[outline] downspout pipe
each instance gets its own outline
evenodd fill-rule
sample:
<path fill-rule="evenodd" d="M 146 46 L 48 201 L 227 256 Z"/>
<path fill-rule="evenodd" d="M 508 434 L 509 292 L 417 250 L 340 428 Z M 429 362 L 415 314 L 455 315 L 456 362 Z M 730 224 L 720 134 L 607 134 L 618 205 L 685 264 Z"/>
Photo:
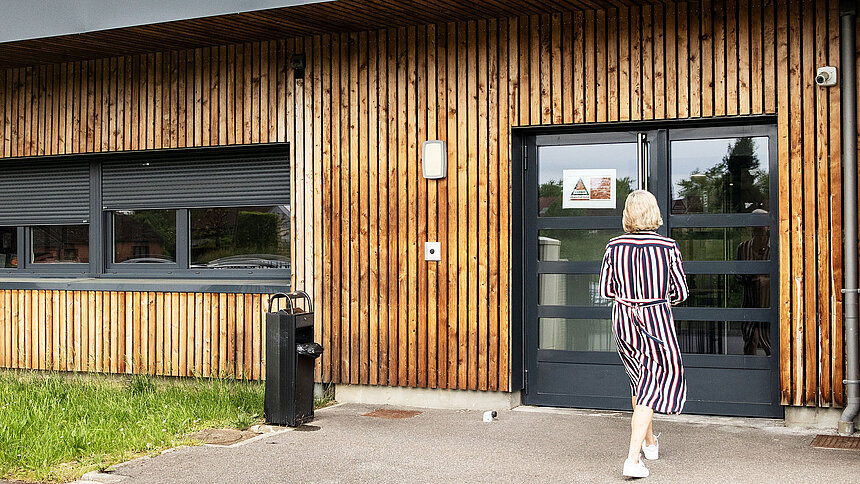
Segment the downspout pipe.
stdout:
<path fill-rule="evenodd" d="M 843 435 L 851 435 L 854 431 L 854 420 L 860 410 L 860 359 L 858 359 L 858 336 L 858 261 L 857 152 L 856 64 L 855 43 L 856 0 L 840 0 L 840 63 L 842 67 L 841 86 L 843 192 L 844 266 L 844 328 L 846 364 L 846 377 L 844 381 L 846 397 L 846 405 L 838 424 L 838 432 Z"/>

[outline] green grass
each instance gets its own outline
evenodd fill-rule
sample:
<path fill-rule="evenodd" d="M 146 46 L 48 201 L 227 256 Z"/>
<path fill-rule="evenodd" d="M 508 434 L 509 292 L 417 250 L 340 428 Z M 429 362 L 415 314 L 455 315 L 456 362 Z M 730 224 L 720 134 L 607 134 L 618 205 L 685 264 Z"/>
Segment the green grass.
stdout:
<path fill-rule="evenodd" d="M 156 380 L 146 376 L 135 376 L 121 379 L 98 376 L 74 378 L 42 373 L 0 372 L 0 478 L 47 481 L 71 481 L 91 470 L 103 469 L 136 456 L 191 442 L 185 437 L 188 433 L 202 428 L 225 427 L 245 428 L 262 421 L 264 387 L 263 383 L 216 379 Z"/>

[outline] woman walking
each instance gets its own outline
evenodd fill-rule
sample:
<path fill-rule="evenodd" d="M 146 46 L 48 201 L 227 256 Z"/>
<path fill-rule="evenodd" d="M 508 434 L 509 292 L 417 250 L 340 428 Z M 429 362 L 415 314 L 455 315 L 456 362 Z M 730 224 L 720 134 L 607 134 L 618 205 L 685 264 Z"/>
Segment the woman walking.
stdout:
<path fill-rule="evenodd" d="M 653 232 L 663 224 L 656 200 L 652 194 L 643 190 L 635 190 L 626 199 L 622 222 L 625 234 L 611 240 L 607 245 L 601 268 L 600 285 L 601 296 L 615 300 L 612 313 L 613 329 L 618 351 L 630 381 L 634 411 L 632 419 L 629 451 L 623 467 L 623 475 L 630 477 L 647 477 L 649 472 L 640 458 L 640 449 L 648 460 L 657 460 L 659 451 L 659 443 L 652 429 L 653 412 L 680 414 L 686 399 L 686 383 L 670 305 L 679 303 L 686 299 L 688 291 L 679 249 L 676 241 Z"/>

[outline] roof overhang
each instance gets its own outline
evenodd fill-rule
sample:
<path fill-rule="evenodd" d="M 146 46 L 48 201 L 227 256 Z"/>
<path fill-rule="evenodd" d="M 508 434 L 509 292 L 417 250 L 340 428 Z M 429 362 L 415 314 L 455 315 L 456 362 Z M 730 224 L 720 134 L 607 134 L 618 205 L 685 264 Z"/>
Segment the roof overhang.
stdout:
<path fill-rule="evenodd" d="M 363 31 L 382 28 L 570 11 L 602 9 L 644 4 L 664 4 L 667 0 L 296 0 L 0 0 L 0 68 L 67 62 L 126 55 L 331 33 Z"/>

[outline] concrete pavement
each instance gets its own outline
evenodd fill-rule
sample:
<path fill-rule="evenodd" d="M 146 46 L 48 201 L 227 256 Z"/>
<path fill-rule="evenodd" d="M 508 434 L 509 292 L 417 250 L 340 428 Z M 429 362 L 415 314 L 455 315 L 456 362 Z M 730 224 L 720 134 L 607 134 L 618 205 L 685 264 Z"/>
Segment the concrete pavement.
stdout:
<path fill-rule="evenodd" d="M 522 407 L 512 410 L 498 410 L 498 418 L 490 423 L 482 422 L 482 411 L 411 409 L 422 412 L 413 418 L 391 419 L 362 416 L 383 406 L 344 404 L 317 411 L 312 431 L 289 430 L 264 435 L 234 447 L 199 446 L 182 448 L 151 458 L 143 458 L 114 467 L 113 477 L 124 477 L 121 483 L 242 483 L 287 482 L 318 483 L 362 482 L 385 483 L 424 482 L 625 482 L 620 473 L 628 439 L 629 413 Z M 855 483 L 860 481 L 860 451 L 814 449 L 809 444 L 817 432 L 784 428 L 781 421 L 687 416 L 658 416 L 654 430 L 661 432 L 661 460 L 647 463 L 652 475 L 644 482 L 790 482 Z"/>

